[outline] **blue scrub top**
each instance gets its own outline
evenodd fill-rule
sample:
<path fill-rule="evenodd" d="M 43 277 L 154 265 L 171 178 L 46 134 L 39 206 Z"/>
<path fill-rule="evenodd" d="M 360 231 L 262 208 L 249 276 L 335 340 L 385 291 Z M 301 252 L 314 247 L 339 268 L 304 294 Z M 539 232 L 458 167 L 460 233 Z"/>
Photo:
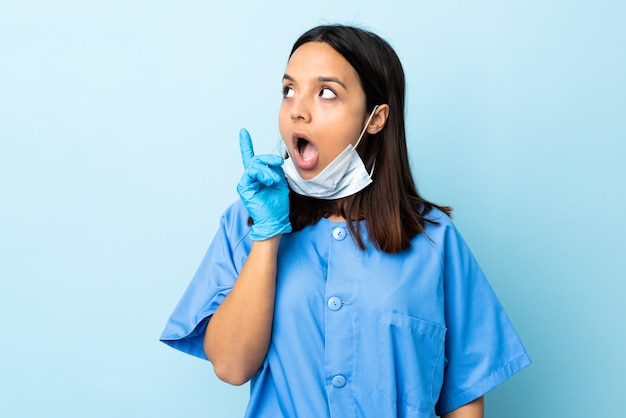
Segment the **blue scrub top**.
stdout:
<path fill-rule="evenodd" d="M 421 418 L 444 414 L 481 396 L 531 363 L 523 346 L 474 257 L 450 219 L 435 208 L 427 217 L 438 225 L 427 224 L 425 233 L 412 238 L 411 248 L 397 254 L 386 254 L 369 245 L 365 251 L 359 249 L 343 222 L 334 222 L 324 219 L 300 231 L 283 235 L 279 249 L 275 309 L 271 345 L 261 369 L 251 381 L 249 403 L 245 417 L 280 417 L 317 418 L 330 417 Z M 210 317 L 231 290 L 251 248 L 247 210 L 237 201 L 222 216 L 219 230 L 193 279 L 166 325 L 160 340 L 175 348 L 204 359 L 203 334 Z"/>

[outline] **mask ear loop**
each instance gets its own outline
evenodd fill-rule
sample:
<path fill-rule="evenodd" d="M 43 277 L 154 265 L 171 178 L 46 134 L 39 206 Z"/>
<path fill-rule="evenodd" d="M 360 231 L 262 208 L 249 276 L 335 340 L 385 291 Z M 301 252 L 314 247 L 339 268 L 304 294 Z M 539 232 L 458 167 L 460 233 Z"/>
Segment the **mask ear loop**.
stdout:
<path fill-rule="evenodd" d="M 359 139 L 355 145 L 354 147 L 355 151 L 361 141 L 365 132 L 375 113 L 379 105 L 375 105 L 360 135 Z M 370 180 L 373 174 L 376 162 L 375 160 L 369 173 Z"/>
<path fill-rule="evenodd" d="M 354 149 L 356 149 L 361 141 L 367 128 L 373 117 L 375 113 L 375 112 L 379 106 L 380 105 L 375 105 L 375 106 L 370 114 L 370 115 L 361 133 L 357 142 L 354 146 Z"/>

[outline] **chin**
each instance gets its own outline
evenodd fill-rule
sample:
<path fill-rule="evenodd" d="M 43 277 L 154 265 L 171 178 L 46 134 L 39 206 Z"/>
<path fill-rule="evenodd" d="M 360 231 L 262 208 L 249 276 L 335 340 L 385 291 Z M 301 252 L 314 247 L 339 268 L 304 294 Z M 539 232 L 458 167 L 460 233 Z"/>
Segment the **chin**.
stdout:
<path fill-rule="evenodd" d="M 298 170 L 299 173 L 303 180 L 310 180 L 314 178 L 319 172 L 308 170 L 307 170 L 303 172 L 302 170 Z"/>

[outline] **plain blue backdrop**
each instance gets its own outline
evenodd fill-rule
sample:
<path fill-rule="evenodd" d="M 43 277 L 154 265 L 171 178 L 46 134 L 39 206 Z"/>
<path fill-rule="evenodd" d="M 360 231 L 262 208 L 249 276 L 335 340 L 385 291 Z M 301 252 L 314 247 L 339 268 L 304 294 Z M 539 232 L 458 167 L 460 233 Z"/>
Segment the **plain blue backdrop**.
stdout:
<path fill-rule="evenodd" d="M 163 325 L 194 272 L 217 227 L 219 214 L 236 198 L 235 187 L 242 171 L 236 134 L 241 126 L 249 129 L 259 153 L 276 151 L 279 138 L 277 119 L 282 75 L 291 43 L 306 29 L 324 22 L 357 24 L 375 31 L 390 41 L 403 61 L 408 81 L 408 132 L 412 162 L 421 191 L 429 199 L 454 206 L 456 220 L 526 344 L 534 364 L 487 396 L 487 417 L 521 418 L 622 416 L 626 343 L 626 242 L 626 82 L 626 3 L 619 1 L 372 1 L 260 2 L 24 0 L 0 5 L 0 417 L 241 417 L 245 408 L 248 386 L 232 387 L 218 381 L 208 363 L 180 354 L 157 341 Z"/>

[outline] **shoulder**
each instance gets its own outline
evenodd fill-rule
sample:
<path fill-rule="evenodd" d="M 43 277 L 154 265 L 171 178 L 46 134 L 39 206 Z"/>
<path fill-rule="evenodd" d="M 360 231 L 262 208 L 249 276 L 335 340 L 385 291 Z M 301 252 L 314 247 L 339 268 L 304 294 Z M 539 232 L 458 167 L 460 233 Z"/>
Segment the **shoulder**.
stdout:
<path fill-rule="evenodd" d="M 460 231 L 449 216 L 438 208 L 433 208 L 423 217 L 426 221 L 424 234 L 419 235 L 423 235 L 423 239 L 437 251 L 443 259 L 446 257 L 446 253 L 455 252 L 464 253 L 469 251 Z"/>
<path fill-rule="evenodd" d="M 424 218 L 429 224 L 449 226 L 453 226 L 453 222 L 449 216 L 441 210 L 433 206 L 430 211 L 424 215 Z"/>
<path fill-rule="evenodd" d="M 238 242 L 248 236 L 251 228 L 248 222 L 249 215 L 241 200 L 236 200 L 229 206 L 226 209 L 222 214 L 220 220 L 220 227 L 229 240 L 234 242 Z"/>
<path fill-rule="evenodd" d="M 425 232 L 426 236 L 435 241 L 442 241 L 451 232 L 457 233 L 456 228 L 451 218 L 445 213 L 434 206 L 429 212 L 424 215 L 425 222 Z"/>
<path fill-rule="evenodd" d="M 228 206 L 223 212 L 221 216 L 222 221 L 227 222 L 240 222 L 243 218 L 247 223 L 248 213 L 243 204 L 241 200 L 237 199 Z"/>

